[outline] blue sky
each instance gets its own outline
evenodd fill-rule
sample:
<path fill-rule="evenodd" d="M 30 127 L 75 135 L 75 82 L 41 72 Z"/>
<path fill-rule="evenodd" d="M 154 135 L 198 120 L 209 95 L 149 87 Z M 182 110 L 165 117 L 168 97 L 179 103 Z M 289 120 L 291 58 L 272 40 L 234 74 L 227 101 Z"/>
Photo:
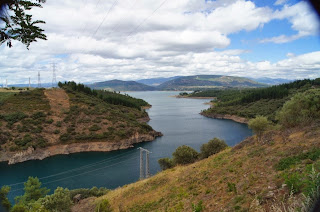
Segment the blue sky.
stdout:
<path fill-rule="evenodd" d="M 49 40 L 32 43 L 29 52 L 20 42 L 14 42 L 14 47 L 10 49 L 3 44 L 0 48 L 0 86 L 6 78 L 11 83 L 25 83 L 30 76 L 32 81 L 36 83 L 38 70 L 41 72 L 42 82 L 51 82 L 52 72 L 51 63 L 55 62 L 57 66 L 57 81 L 74 80 L 78 82 L 94 82 L 114 79 L 129 80 L 136 80 L 144 78 L 165 77 L 202 74 L 216 74 L 249 77 L 262 77 L 295 79 L 320 77 L 320 53 L 319 22 L 316 16 L 305 1 L 281 0 L 216 0 L 212 1 L 200 0 L 171 1 L 161 0 L 128 0 L 118 1 L 110 0 L 104 1 L 94 0 L 90 1 L 57 0 L 45 2 L 42 9 L 32 10 L 33 17 L 47 22 L 42 26 Z"/>

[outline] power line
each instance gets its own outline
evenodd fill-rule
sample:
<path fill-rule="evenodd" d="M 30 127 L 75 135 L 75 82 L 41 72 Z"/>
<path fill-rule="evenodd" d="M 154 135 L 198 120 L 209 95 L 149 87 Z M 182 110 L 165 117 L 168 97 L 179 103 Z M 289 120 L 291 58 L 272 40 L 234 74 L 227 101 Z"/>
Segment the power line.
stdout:
<path fill-rule="evenodd" d="M 125 156 L 134 154 L 136 152 L 128 152 L 130 153 L 125 152 L 127 153 L 122 153 L 113 157 L 99 161 L 76 168 L 66 171 L 55 174 L 50 175 L 38 178 L 39 180 L 44 179 L 45 179 L 61 175 L 75 171 L 78 171 L 82 169 L 87 168 L 98 165 L 103 163 L 112 161 L 116 159 L 119 159 Z M 8 186 L 12 187 L 13 186 L 22 184 L 26 182 L 27 181 L 23 181 L 23 182 L 16 183 L 8 185 Z"/>
<path fill-rule="evenodd" d="M 117 163 L 116 163 L 106 166 L 92 170 L 86 172 L 82 172 L 82 173 L 70 176 L 55 180 L 43 183 L 41 184 L 44 185 L 60 181 L 71 178 L 78 176 L 79 176 L 90 173 L 96 171 L 103 169 L 119 164 L 127 161 L 132 160 L 132 158 L 129 158 L 129 159 L 121 161 Z M 10 191 L 12 192 L 20 190 L 22 190 L 25 188 L 19 188 L 21 189 L 17 189 Z"/>

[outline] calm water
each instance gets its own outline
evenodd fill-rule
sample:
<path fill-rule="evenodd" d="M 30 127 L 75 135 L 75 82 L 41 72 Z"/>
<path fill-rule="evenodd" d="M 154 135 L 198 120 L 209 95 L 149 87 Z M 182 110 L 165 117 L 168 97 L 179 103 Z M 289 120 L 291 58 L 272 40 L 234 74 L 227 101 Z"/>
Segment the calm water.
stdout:
<path fill-rule="evenodd" d="M 179 93 L 177 92 L 165 92 L 153 91 L 151 92 L 129 92 L 132 96 L 144 99 L 154 106 L 148 112 L 151 119 L 149 123 L 155 130 L 162 132 L 164 136 L 156 139 L 155 141 L 136 145 L 134 148 L 106 153 L 97 152 L 79 153 L 68 155 L 60 155 L 48 158 L 41 161 L 29 161 L 9 166 L 5 163 L 0 163 L 0 186 L 4 185 L 13 184 L 9 197 L 12 201 L 14 196 L 23 194 L 23 186 L 22 182 L 27 180 L 28 176 L 37 176 L 45 186 L 53 191 L 58 186 L 65 187 L 70 189 L 81 188 L 90 188 L 94 186 L 101 187 L 114 188 L 137 181 L 139 177 L 139 152 L 136 148 L 140 146 L 151 151 L 150 158 L 150 170 L 151 174 L 155 174 L 161 170 L 156 160 L 163 157 L 170 157 L 173 151 L 180 145 L 188 145 L 198 150 L 202 144 L 215 137 L 224 139 L 231 147 L 252 134 L 246 125 L 227 120 L 217 120 L 204 117 L 198 114 L 200 111 L 210 106 L 203 104 L 209 100 L 176 98 L 170 97 Z"/>

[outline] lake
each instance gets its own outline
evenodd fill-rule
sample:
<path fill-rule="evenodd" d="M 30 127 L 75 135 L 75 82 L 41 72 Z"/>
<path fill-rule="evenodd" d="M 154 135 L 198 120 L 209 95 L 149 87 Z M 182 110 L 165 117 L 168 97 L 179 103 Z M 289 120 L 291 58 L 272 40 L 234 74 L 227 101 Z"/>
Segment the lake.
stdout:
<path fill-rule="evenodd" d="M 178 146 L 184 145 L 188 145 L 199 151 L 202 144 L 215 137 L 225 140 L 228 145 L 233 146 L 252 134 L 251 130 L 244 124 L 237 123 L 230 120 L 218 120 L 205 117 L 198 114 L 203 110 L 210 106 L 206 104 L 209 100 L 199 99 L 173 98 L 180 92 L 149 91 L 151 92 L 129 92 L 128 94 L 135 97 L 143 99 L 152 104 L 152 108 L 147 110 L 151 119 L 148 123 L 156 130 L 161 132 L 165 135 L 153 141 L 136 145 L 134 148 L 110 152 L 95 152 L 79 153 L 68 155 L 59 155 L 45 159 L 41 161 L 29 161 L 8 166 L 7 163 L 0 163 L 0 186 L 12 184 L 12 190 L 9 195 L 10 200 L 13 201 L 13 197 L 19 195 L 23 195 L 23 182 L 27 180 L 28 176 L 38 177 L 44 186 L 51 189 L 51 193 L 58 186 L 65 187 L 71 189 L 79 188 L 104 187 L 112 189 L 137 181 L 139 178 L 139 152 L 138 147 L 142 147 L 152 152 L 150 155 L 150 171 L 152 176 L 161 170 L 156 160 L 165 157 L 171 157 L 171 155 Z"/>

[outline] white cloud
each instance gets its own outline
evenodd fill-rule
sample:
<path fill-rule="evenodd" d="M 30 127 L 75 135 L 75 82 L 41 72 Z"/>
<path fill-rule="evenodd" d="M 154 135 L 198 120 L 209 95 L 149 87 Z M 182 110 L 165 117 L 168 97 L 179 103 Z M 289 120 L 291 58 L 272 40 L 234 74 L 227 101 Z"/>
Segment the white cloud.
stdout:
<path fill-rule="evenodd" d="M 287 42 L 314 32 L 316 27 L 307 24 L 311 17 L 306 6 L 301 3 L 291 6 L 285 6 L 282 10 L 274 12 L 270 7 L 257 7 L 252 1 L 238 0 L 218 0 L 214 1 L 196 0 L 178 0 L 166 1 L 163 6 L 153 13 L 163 1 L 152 0 L 119 1 L 109 13 L 108 12 L 114 1 L 90 1 L 57 0 L 45 2 L 43 9 L 35 9 L 33 13 L 35 19 L 46 20 L 44 28 L 48 37 L 48 41 L 41 41 L 31 44 L 29 52 L 22 44 L 14 42 L 14 46 L 11 50 L 4 46 L 0 46 L 0 83 L 6 78 L 13 83 L 25 83 L 30 76 L 34 83 L 37 79 L 37 72 L 41 71 L 42 82 L 51 82 L 52 74 L 49 63 L 54 61 L 58 64 L 57 69 L 58 80 L 74 80 L 78 82 L 84 82 L 108 80 L 114 78 L 127 80 L 165 76 L 201 74 L 220 74 L 246 76 L 262 75 L 272 77 L 277 77 L 281 75 L 286 78 L 294 78 L 304 76 L 315 76 L 315 70 L 318 66 L 317 59 L 318 53 L 305 56 L 291 56 L 286 60 L 273 63 L 266 61 L 255 63 L 241 59 L 241 55 L 251 50 L 243 49 L 231 49 L 225 50 L 231 43 L 230 35 L 242 31 L 252 31 L 275 19 L 288 19 L 298 34 L 293 36 L 284 35 L 274 38 L 268 38 L 263 42 Z M 315 58 L 311 62 L 309 57 Z"/>
<path fill-rule="evenodd" d="M 305 1 L 303 1 L 291 6 L 285 5 L 282 10 L 276 11 L 273 15 L 273 19 L 281 19 L 279 20 L 287 19 L 291 24 L 291 28 L 297 32 L 296 34 L 290 36 L 284 35 L 277 36 L 270 38 L 263 39 L 259 42 L 264 43 L 268 42 L 279 43 L 284 43 L 293 41 L 306 36 L 319 34 L 320 27 L 319 22 L 316 15 L 311 8 L 309 4 Z"/>

